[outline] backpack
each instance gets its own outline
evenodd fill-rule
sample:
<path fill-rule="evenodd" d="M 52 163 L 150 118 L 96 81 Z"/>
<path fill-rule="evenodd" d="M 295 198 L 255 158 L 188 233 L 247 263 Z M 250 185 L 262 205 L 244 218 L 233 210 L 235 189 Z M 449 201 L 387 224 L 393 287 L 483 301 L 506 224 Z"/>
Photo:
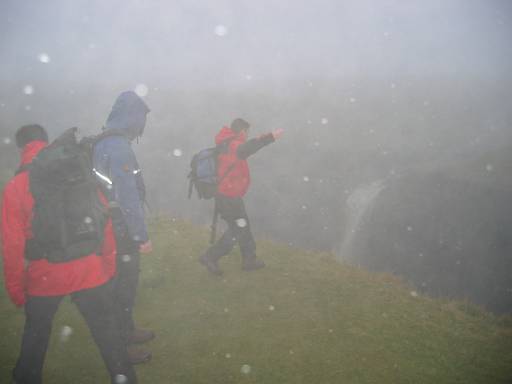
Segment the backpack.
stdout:
<path fill-rule="evenodd" d="M 70 128 L 46 147 L 39 152 L 28 168 L 30 188 L 34 201 L 32 224 L 33 238 L 27 242 L 25 257 L 29 260 L 46 259 L 52 263 L 66 262 L 95 253 L 100 255 L 104 236 L 104 230 L 107 220 L 107 209 L 102 203 L 98 193 L 99 185 L 93 173 L 91 145 L 87 143 L 78 142 L 76 136 L 77 128 Z"/>
<path fill-rule="evenodd" d="M 204 149 L 200 151 L 193 156 L 190 164 L 191 169 L 188 175 L 189 181 L 189 187 L 188 196 L 190 199 L 194 188 L 195 188 L 199 199 L 210 199 L 216 196 L 218 186 L 227 174 L 231 171 L 235 164 L 231 165 L 220 179 L 217 175 L 218 155 L 227 150 L 227 147 L 232 139 L 228 139 L 214 147 Z"/>

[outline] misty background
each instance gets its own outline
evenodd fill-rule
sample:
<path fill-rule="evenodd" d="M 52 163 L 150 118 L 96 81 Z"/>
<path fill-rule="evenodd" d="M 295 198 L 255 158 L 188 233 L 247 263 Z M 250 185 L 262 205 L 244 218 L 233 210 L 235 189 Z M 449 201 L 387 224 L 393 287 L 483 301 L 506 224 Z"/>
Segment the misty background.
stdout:
<path fill-rule="evenodd" d="M 3 183 L 15 170 L 19 159 L 12 135 L 19 126 L 29 123 L 43 124 L 53 138 L 65 129 L 77 125 L 82 135 L 98 134 L 118 93 L 133 88 L 151 107 L 145 134 L 135 148 L 145 176 L 151 215 L 171 214 L 207 226 L 214 210 L 211 201 L 187 200 L 189 162 L 194 152 L 212 145 L 215 132 L 238 116 L 252 122 L 251 135 L 258 135 L 280 127 L 286 131 L 281 140 L 250 158 L 253 183 L 245 201 L 256 235 L 290 243 L 297 247 L 335 252 L 339 260 L 403 276 L 425 294 L 468 299 L 499 313 L 512 312 L 512 43 L 512 3 L 505 0 L 401 1 L 199 1 L 1 0 L 0 9 L 0 179 Z"/>

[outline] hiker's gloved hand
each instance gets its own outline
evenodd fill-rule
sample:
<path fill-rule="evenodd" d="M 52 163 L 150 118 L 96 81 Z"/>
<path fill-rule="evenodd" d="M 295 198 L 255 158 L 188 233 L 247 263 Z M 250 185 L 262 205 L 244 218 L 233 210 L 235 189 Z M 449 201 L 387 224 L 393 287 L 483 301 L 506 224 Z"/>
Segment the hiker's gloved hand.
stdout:
<path fill-rule="evenodd" d="M 153 250 L 152 244 L 150 240 L 146 241 L 146 242 L 139 245 L 139 252 L 142 254 L 147 254 L 152 252 Z"/>
<path fill-rule="evenodd" d="M 275 130 L 272 133 L 274 140 L 278 140 L 282 135 L 284 131 L 284 129 L 280 128 Z"/>

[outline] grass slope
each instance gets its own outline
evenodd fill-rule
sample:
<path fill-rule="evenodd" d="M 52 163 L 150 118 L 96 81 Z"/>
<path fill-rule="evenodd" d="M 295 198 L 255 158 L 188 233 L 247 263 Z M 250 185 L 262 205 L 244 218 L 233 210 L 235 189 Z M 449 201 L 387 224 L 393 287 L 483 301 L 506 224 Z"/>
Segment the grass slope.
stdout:
<path fill-rule="evenodd" d="M 235 252 L 220 263 L 225 272 L 224 278 L 211 277 L 195 259 L 207 247 L 208 232 L 178 220 L 158 219 L 152 225 L 155 253 L 143 257 L 142 272 L 136 317 L 140 326 L 153 328 L 159 336 L 148 345 L 154 353 L 152 363 L 137 367 L 140 383 L 217 383 L 221 384 L 236 383 L 380 383 L 506 383 L 512 380 L 512 325 L 509 319 L 497 318 L 467 304 L 436 300 L 411 294 L 411 289 L 392 276 L 371 274 L 359 269 L 336 263 L 331 255 L 307 252 L 265 241 L 259 241 L 259 255 L 269 265 L 265 270 L 249 273 L 240 271 L 240 255 Z M 90 338 L 85 324 L 67 299 L 57 314 L 45 368 L 45 383 L 108 383 L 107 377 L 98 353 Z M 0 383 L 7 383 L 18 352 L 24 314 L 12 306 L 3 289 L 0 298 L 0 321 L 2 332 L 0 343 Z M 67 341 L 61 341 L 60 330 L 69 325 L 74 331 Z"/>

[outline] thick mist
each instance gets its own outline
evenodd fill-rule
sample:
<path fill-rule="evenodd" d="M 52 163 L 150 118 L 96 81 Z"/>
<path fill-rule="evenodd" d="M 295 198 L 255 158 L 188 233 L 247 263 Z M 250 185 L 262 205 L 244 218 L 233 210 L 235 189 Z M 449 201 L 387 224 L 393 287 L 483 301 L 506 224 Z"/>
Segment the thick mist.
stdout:
<path fill-rule="evenodd" d="M 256 234 L 302 247 L 331 251 L 341 260 L 403 275 L 425 293 L 469 299 L 502 313 L 512 310 L 511 242 L 512 236 L 511 190 L 512 56 L 512 6 L 506 1 L 320 1 L 316 2 L 180 1 L 97 1 L 3 1 L 0 5 L 0 150 L 2 182 L 12 173 L 18 161 L 12 134 L 19 125 L 33 122 L 45 125 L 53 138 L 70 126 L 78 126 L 83 135 L 99 133 L 117 93 L 134 88 L 152 109 L 142 141 L 134 145 L 145 174 L 151 215 L 171 214 L 208 226 L 213 211 L 211 201 L 187 200 L 187 174 L 192 154 L 211 144 L 218 129 L 240 116 L 252 123 L 252 136 L 278 128 L 286 130 L 282 139 L 250 158 L 253 184 L 245 202 Z"/>

